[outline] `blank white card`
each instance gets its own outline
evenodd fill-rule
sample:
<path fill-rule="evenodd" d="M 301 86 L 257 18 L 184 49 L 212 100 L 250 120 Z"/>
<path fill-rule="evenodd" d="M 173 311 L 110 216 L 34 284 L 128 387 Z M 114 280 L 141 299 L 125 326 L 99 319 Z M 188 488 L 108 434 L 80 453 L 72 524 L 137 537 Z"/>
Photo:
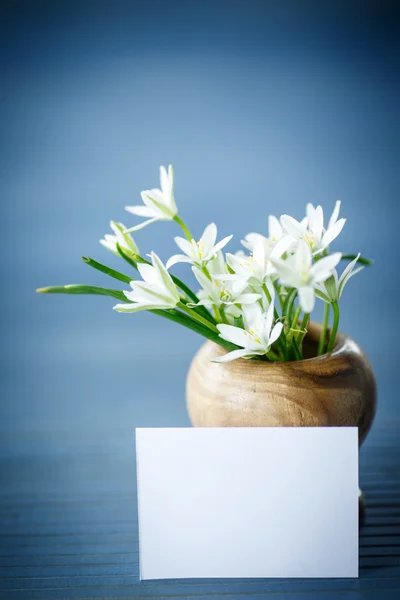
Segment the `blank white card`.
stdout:
<path fill-rule="evenodd" d="M 239 428 L 153 428 L 136 430 L 140 563 L 140 579 L 192 578 L 325 577 L 358 577 L 358 428 Z"/>

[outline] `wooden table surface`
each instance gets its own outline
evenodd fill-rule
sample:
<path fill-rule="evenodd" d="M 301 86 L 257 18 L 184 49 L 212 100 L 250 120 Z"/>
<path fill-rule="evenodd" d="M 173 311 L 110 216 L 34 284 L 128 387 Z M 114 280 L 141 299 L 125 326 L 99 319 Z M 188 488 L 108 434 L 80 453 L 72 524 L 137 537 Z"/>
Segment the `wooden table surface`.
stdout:
<path fill-rule="evenodd" d="M 5 600 L 91 599 L 186 598 L 269 598 L 357 598 L 386 600 L 400 598 L 400 472 L 397 453 L 399 448 L 396 430 L 389 427 L 383 428 L 375 427 L 360 454 L 360 478 L 368 504 L 365 524 L 360 531 L 360 579 L 256 580 L 177 580 L 140 582 L 138 564 L 138 537 L 133 434 L 109 437 L 98 432 L 72 434 L 39 432 L 22 438 L 3 436 L 4 451 L 1 466 L 2 482 L 0 504 L 1 541 L 0 552 L 0 597 Z"/>

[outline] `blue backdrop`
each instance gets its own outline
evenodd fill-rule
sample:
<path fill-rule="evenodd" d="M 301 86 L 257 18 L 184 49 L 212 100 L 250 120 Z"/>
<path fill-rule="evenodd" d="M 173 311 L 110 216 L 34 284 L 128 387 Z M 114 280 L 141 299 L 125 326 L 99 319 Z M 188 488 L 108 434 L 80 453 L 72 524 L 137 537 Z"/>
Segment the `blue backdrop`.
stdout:
<path fill-rule="evenodd" d="M 377 264 L 351 281 L 343 297 L 341 327 L 363 346 L 376 371 L 380 391 L 378 423 L 397 420 L 397 322 L 399 286 L 397 273 L 399 88 L 395 23 L 396 11 L 383 3 L 226 1 L 172 2 L 151 0 L 147 2 L 2 2 L 1 101 L 1 186 L 3 213 L 3 313 L 1 436 L 10 453 L 34 453 L 39 440 L 51 452 L 66 452 L 76 437 L 98 445 L 130 439 L 135 426 L 188 425 L 184 401 L 185 373 L 201 340 L 193 334 L 148 314 L 125 315 L 112 312 L 113 299 L 90 297 L 38 296 L 33 290 L 42 285 L 73 283 L 108 284 L 108 280 L 81 263 L 81 255 L 88 255 L 117 268 L 121 263 L 98 244 L 112 218 L 132 225 L 136 219 L 124 211 L 124 205 L 140 203 L 140 190 L 158 185 L 158 166 L 174 163 L 177 201 L 180 212 L 197 236 L 214 219 L 222 235 L 235 234 L 230 247 L 237 250 L 241 236 L 250 231 L 266 231 L 268 214 L 288 213 L 300 219 L 307 202 L 322 203 L 329 213 L 336 199 L 342 199 L 342 214 L 349 219 L 341 237 L 340 249 L 373 257 Z M 179 233 L 175 224 L 161 223 L 135 235 L 143 254 L 154 248 L 164 260 L 175 252 L 173 236 Z"/>

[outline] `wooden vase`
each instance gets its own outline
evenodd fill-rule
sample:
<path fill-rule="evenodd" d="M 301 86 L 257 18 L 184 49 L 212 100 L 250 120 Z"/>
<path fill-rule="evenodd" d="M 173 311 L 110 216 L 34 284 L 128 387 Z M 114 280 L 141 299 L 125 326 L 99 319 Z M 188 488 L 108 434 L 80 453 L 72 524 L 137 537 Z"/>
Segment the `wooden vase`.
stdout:
<path fill-rule="evenodd" d="M 316 347 L 321 329 L 320 324 L 310 323 L 304 346 L 305 360 L 293 362 L 271 362 L 240 359 L 226 363 L 214 363 L 209 359 L 226 353 L 224 349 L 211 342 L 206 342 L 194 357 L 188 373 L 186 391 L 188 412 L 193 425 L 205 427 L 300 426 L 357 426 L 359 431 L 359 444 L 363 442 L 372 424 L 376 409 L 376 384 L 372 369 L 364 353 L 352 339 L 342 333 L 338 333 L 334 349 L 331 353 L 316 357 Z"/>

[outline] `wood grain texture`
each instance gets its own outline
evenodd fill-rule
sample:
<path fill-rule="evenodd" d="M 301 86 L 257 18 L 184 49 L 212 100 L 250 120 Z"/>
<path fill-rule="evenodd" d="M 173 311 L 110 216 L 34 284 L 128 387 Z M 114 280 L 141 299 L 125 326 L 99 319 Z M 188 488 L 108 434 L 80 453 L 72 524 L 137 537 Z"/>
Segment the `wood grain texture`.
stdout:
<path fill-rule="evenodd" d="M 300 361 L 273 363 L 241 359 L 226 363 L 214 363 L 209 359 L 226 353 L 221 347 L 211 342 L 206 342 L 194 357 L 187 378 L 186 392 L 188 412 L 193 425 L 207 427 L 222 426 L 358 426 L 360 445 L 365 438 L 372 424 L 376 409 L 376 386 L 373 371 L 366 357 L 358 345 L 346 335 L 339 332 L 334 350 L 329 354 Z M 305 352 L 311 353 L 319 337 L 321 326 L 315 323 L 310 323 Z"/>

